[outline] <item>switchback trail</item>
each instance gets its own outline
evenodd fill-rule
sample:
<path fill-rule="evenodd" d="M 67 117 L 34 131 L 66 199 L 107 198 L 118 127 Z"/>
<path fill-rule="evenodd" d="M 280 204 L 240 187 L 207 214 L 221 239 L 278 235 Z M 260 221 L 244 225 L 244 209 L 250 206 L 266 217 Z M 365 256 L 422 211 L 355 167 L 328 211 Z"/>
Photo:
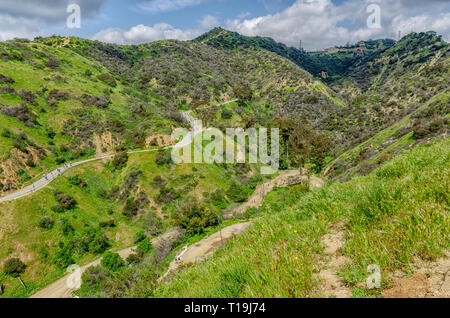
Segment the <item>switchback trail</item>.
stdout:
<path fill-rule="evenodd" d="M 54 170 L 47 174 L 44 174 L 42 178 L 28 186 L 15 192 L 0 198 L 0 203 L 11 201 L 27 196 L 45 187 L 57 178 L 67 171 L 73 168 L 90 162 L 113 158 L 118 154 L 107 155 L 67 164 Z M 184 147 L 193 141 L 194 137 L 202 131 L 196 123 L 196 120 L 190 115 L 191 111 L 187 111 L 182 113 L 184 119 L 188 121 L 191 126 L 192 130 L 179 142 L 176 145 L 162 148 L 131 151 L 127 152 L 127 154 L 133 154 L 155 152 L 160 150 Z M 223 106 L 238 100 L 236 99 L 216 105 L 217 106 Z"/>
<path fill-rule="evenodd" d="M 180 261 L 175 260 L 170 264 L 167 272 L 158 280 L 160 281 L 165 278 L 169 274 L 177 270 L 181 264 L 191 264 L 209 257 L 227 241 L 233 237 L 242 233 L 253 223 L 251 221 L 244 223 L 238 223 L 225 228 L 213 234 L 186 248 Z M 309 177 L 303 174 L 298 170 L 292 170 L 290 171 L 282 171 L 279 176 L 257 187 L 252 196 L 244 203 L 233 211 L 228 217 L 245 212 L 248 208 L 261 206 L 267 193 L 278 187 L 286 187 L 309 180 L 311 187 L 320 187 L 324 184 L 321 179 L 314 176 Z M 33 295 L 32 298 L 65 298 L 70 297 L 74 289 L 68 288 L 67 281 L 70 275 L 67 275 Z M 152 244 L 157 245 L 162 240 L 166 240 L 168 236 L 174 235 L 175 231 L 172 231 L 152 240 Z M 135 247 L 131 247 L 117 252 L 122 258 L 126 258 L 134 251 Z M 101 263 L 101 258 L 81 267 L 83 273 L 88 267 L 97 265 Z"/>

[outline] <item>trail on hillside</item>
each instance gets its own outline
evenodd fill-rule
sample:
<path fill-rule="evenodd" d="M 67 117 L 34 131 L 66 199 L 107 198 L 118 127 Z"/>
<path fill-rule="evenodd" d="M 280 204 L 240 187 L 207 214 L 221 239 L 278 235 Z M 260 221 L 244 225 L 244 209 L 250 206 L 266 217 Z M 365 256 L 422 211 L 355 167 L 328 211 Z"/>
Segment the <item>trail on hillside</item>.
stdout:
<path fill-rule="evenodd" d="M 308 176 L 304 174 L 298 170 L 290 170 L 286 171 L 280 171 L 279 175 L 273 179 L 266 182 L 261 185 L 257 186 L 254 192 L 245 203 L 234 209 L 225 214 L 223 218 L 228 219 L 241 215 L 251 208 L 257 208 L 262 205 L 267 194 L 275 188 L 288 187 L 297 184 L 305 182 L 309 182 L 310 186 L 313 188 L 321 187 L 324 183 L 322 179 L 314 176 Z"/>
<path fill-rule="evenodd" d="M 71 274 L 68 274 L 53 283 L 31 296 L 30 298 L 72 298 L 72 292 L 77 289 L 70 288 L 68 283 L 71 276 Z M 151 244 L 156 247 L 166 242 L 170 242 L 179 234 L 178 230 L 173 230 L 153 239 Z M 134 246 L 116 252 L 120 255 L 122 259 L 126 259 L 127 257 L 135 252 L 136 246 Z M 99 258 L 94 261 L 87 264 L 81 267 L 81 273 L 85 272 L 89 267 L 94 266 L 100 265 L 102 258 Z"/>
<path fill-rule="evenodd" d="M 215 251 L 223 246 L 224 243 L 233 237 L 240 234 L 246 230 L 253 222 L 247 222 L 245 223 L 240 223 L 232 225 L 221 230 L 203 239 L 197 243 L 190 246 L 185 249 L 183 255 L 179 261 L 176 257 L 171 263 L 167 271 L 163 276 L 158 279 L 159 283 L 171 273 L 175 272 L 180 266 L 190 264 L 194 264 L 197 262 L 212 256 Z"/>
<path fill-rule="evenodd" d="M 170 273 L 175 271 L 182 264 L 191 264 L 209 257 L 227 241 L 234 236 L 243 233 L 253 222 L 233 224 L 203 239 L 197 243 L 187 248 L 180 262 L 175 260 L 171 263 L 167 272 L 159 280 L 163 279 Z M 244 203 L 234 211 L 240 212 L 245 211 L 250 207 L 257 207 L 261 205 L 264 200 L 266 194 L 277 187 L 285 187 L 303 182 L 308 179 L 312 187 L 319 187 L 323 185 L 323 180 L 313 176 L 309 177 L 301 174 L 300 170 L 294 170 L 290 171 L 283 171 L 275 178 L 258 187 L 253 195 Z M 67 280 L 70 275 L 67 275 L 35 294 L 31 297 L 38 298 L 63 298 L 70 297 L 74 290 L 67 287 Z M 123 258 L 128 257 L 136 247 L 132 247 L 117 252 Z M 172 231 L 160 237 L 156 238 L 151 243 L 155 245 L 159 244 L 162 240 L 166 240 L 165 236 L 174 236 Z M 100 265 L 101 257 L 95 261 L 81 267 L 82 273 L 91 266 Z"/>
<path fill-rule="evenodd" d="M 114 158 L 118 153 L 102 156 L 94 158 L 66 164 L 48 173 L 43 175 L 41 179 L 24 188 L 0 198 L 0 203 L 11 201 L 27 196 L 36 192 L 45 187 L 57 178 L 67 171 L 77 166 L 95 161 Z M 191 143 L 194 139 L 196 135 L 202 132 L 199 125 L 197 125 L 196 121 L 197 120 L 190 115 L 191 111 L 187 111 L 182 113 L 183 118 L 191 125 L 191 131 L 179 142 L 175 145 L 156 149 L 139 150 L 126 152 L 129 154 L 134 154 L 154 152 L 161 150 L 165 150 L 175 148 L 181 148 Z M 223 106 L 236 101 L 236 99 L 216 105 L 217 106 Z"/>
<path fill-rule="evenodd" d="M 323 242 L 325 246 L 325 250 L 324 251 L 326 259 L 323 261 L 322 268 L 318 275 L 320 280 L 322 297 L 350 298 L 352 294 L 351 290 L 345 286 L 344 279 L 337 274 L 342 265 L 351 260 L 347 257 L 341 255 L 341 249 L 343 248 L 345 241 L 345 236 L 339 224 L 333 228 L 331 232 L 327 234 L 323 237 Z"/>

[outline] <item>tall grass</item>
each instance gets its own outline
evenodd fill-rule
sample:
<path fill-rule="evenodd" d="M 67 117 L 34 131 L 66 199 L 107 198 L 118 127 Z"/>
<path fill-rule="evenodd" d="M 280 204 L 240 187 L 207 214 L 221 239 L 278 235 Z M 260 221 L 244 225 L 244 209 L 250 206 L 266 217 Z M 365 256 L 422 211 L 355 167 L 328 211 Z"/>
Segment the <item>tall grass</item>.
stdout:
<path fill-rule="evenodd" d="M 297 204 L 266 205 L 247 232 L 231 240 L 210 259 L 186 269 L 159 287 L 154 294 L 158 297 L 312 297 L 322 295 L 316 273 L 320 270 L 318 261 L 324 259 L 322 237 L 336 222 L 342 224 L 346 239 L 342 253 L 351 259 L 339 272 L 358 297 L 365 294 L 357 284 L 366 281 L 368 264 L 377 264 L 381 267 L 383 276 L 383 287 L 387 286 L 387 274 L 395 270 L 409 270 L 416 259 L 434 260 L 450 247 L 450 222 L 448 196 L 449 184 L 450 140 L 446 139 L 435 144 L 419 146 L 393 159 L 368 176 L 355 178 L 346 183 L 330 185 L 310 193 L 300 195 L 294 191 L 281 190 L 286 202 L 292 202 L 292 197 L 297 196 Z M 281 196 L 275 193 L 271 199 Z"/>

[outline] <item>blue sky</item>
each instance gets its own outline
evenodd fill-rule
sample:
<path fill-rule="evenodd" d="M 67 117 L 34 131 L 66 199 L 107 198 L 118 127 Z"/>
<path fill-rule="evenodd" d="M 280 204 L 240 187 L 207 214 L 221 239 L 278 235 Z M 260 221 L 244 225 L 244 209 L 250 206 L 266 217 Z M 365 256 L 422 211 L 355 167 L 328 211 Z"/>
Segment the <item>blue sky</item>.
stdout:
<path fill-rule="evenodd" d="M 47 36 L 52 34 L 71 35 L 108 42 L 123 44 L 134 44 L 172 38 L 182 40 L 189 40 L 207 31 L 216 25 L 250 36 L 258 35 L 271 37 L 288 45 L 297 45 L 301 39 L 305 49 L 312 50 L 322 49 L 326 47 L 375 38 L 396 37 L 399 30 L 404 35 L 412 31 L 416 32 L 434 30 L 443 35 L 447 41 L 450 36 L 450 0 L 444 0 L 38 0 L 0 0 L 0 40 L 5 40 L 15 37 Z M 66 9 L 69 3 L 78 3 L 81 10 L 81 29 L 69 29 L 66 24 L 67 14 Z M 372 4 L 376 4 L 379 9 L 379 27 L 370 27 L 368 20 L 370 13 L 367 8 Z"/>

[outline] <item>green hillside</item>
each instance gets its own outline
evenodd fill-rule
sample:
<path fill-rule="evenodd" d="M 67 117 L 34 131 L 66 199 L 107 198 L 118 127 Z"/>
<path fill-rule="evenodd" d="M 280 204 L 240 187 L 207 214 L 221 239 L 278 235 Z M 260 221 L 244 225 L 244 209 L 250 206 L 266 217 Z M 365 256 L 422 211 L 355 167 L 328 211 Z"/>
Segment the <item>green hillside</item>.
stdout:
<path fill-rule="evenodd" d="M 433 32 L 412 34 L 395 43 L 390 40 L 372 40 L 336 50 L 310 53 L 280 44 L 270 38 L 248 37 L 217 28 L 192 41 L 160 41 L 139 45 L 117 45 L 71 37 L 52 37 L 0 42 L 0 198 L 33 183 L 49 172 L 68 163 L 113 154 L 113 159 L 95 161 L 73 168 L 36 193 L 0 205 L 0 286 L 5 286 L 3 297 L 27 297 L 61 277 L 68 265 L 89 263 L 109 250 L 117 250 L 139 244 L 138 253 L 117 271 L 100 266 L 89 271 L 79 295 L 88 297 L 209 296 L 229 297 L 238 296 L 319 296 L 317 259 L 323 254 L 322 237 L 337 223 L 344 224 L 347 241 L 344 254 L 353 260 L 341 273 L 356 295 L 371 295 L 369 291 L 356 289 L 369 259 L 376 260 L 386 273 L 405 269 L 414 256 L 435 259 L 448 245 L 448 238 L 438 236 L 449 229 L 445 212 L 448 173 L 436 177 L 438 169 L 447 172 L 449 95 L 449 45 Z M 174 164 L 166 147 L 173 143 L 169 137 L 176 127 L 190 127 L 181 113 L 188 110 L 208 128 L 280 128 L 280 170 L 304 168 L 309 172 L 326 176 L 330 184 L 323 189 L 310 192 L 305 185 L 275 191 L 268 196 L 264 207 L 248 211 L 244 217 L 255 221 L 248 234 L 233 240 L 210 261 L 197 265 L 159 286 L 156 281 L 166 270 L 176 250 L 240 219 L 223 220 L 224 214 L 246 201 L 260 184 L 276 176 L 262 176 L 258 164 Z M 414 222 L 423 223 L 429 236 L 410 233 L 409 247 L 394 240 L 378 240 L 377 231 L 388 231 L 393 238 L 411 228 Z M 160 251 L 155 251 L 149 240 L 176 228 L 180 236 Z M 7 261 L 18 257 L 26 266 L 21 276 L 26 288 L 4 268 Z M 371 236 L 400 255 L 383 255 L 382 245 L 372 244 L 369 251 L 365 245 Z M 429 211 L 429 204 L 437 204 L 436 215 Z M 126 154 L 134 150 L 156 150 L 152 152 Z M 193 280 L 199 281 L 191 288 L 185 288 Z M 427 150 L 437 153 L 426 158 Z"/>
<path fill-rule="evenodd" d="M 448 212 L 448 201 L 450 145 L 448 139 L 431 145 L 419 146 L 391 160 L 368 176 L 356 178 L 346 183 L 336 183 L 306 194 L 296 191 L 295 187 L 289 190 L 281 190 L 280 195 L 274 194 L 268 199 L 251 228 L 245 233 L 229 242 L 211 258 L 181 272 L 157 288 L 153 296 L 160 297 L 311 297 L 323 296 L 318 275 L 328 262 L 324 252 L 323 236 L 337 227 L 344 233 L 345 245 L 340 253 L 349 259 L 337 270 L 354 297 L 379 297 L 383 289 L 392 285 L 392 273 L 399 270 L 406 272 L 413 270 L 412 264 L 419 259 L 433 261 L 450 247 L 450 220 Z M 366 286 L 367 268 L 371 264 L 378 264 L 382 272 L 382 289 L 369 290 Z"/>

